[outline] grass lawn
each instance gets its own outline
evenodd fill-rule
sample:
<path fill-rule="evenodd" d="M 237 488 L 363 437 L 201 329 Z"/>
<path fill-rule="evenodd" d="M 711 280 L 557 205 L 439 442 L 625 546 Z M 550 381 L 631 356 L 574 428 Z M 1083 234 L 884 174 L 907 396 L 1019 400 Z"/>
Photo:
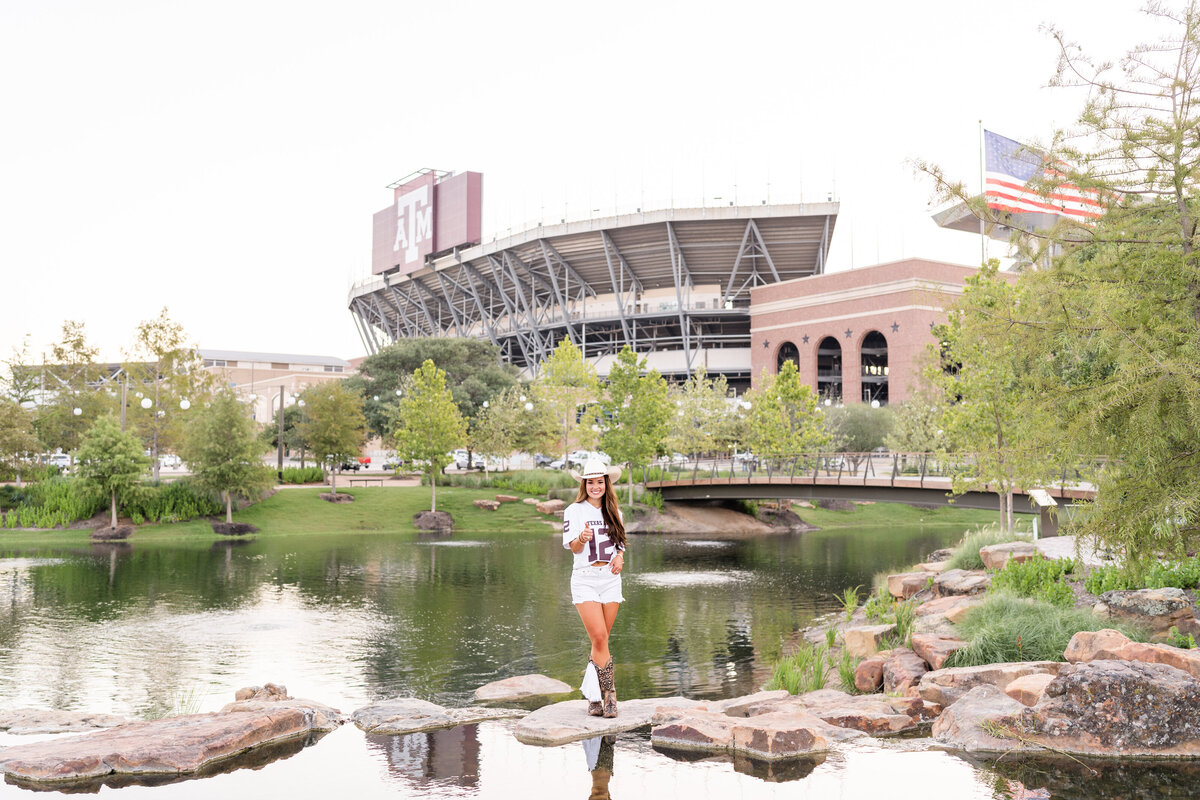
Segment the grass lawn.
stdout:
<path fill-rule="evenodd" d="M 279 490 L 269 498 L 234 514 L 235 521 L 252 524 L 260 529 L 259 537 L 347 532 L 415 533 L 412 516 L 429 508 L 430 494 L 428 487 L 357 487 L 341 491 L 356 497 L 353 503 L 331 504 L 317 497 L 325 488 Z M 553 517 L 537 513 L 533 506 L 520 502 L 502 504 L 497 511 L 483 511 L 472 505 L 475 499 L 492 499 L 504 490 L 438 487 L 437 508 L 454 516 L 456 533 L 490 533 L 553 534 L 558 523 Z M 852 511 L 794 508 L 804 520 L 822 528 L 951 525 L 966 528 L 995 521 L 996 513 L 950 507 L 925 509 L 899 504 L 856 505 Z M 188 539 L 211 541 L 214 535 L 208 520 L 195 520 L 186 523 L 146 525 L 139 528 L 134 537 L 140 542 Z M 0 533 L 0 543 L 7 545 L 43 544 L 52 539 L 55 543 L 68 544 L 87 542 L 88 530 L 16 531 Z"/>
<path fill-rule="evenodd" d="M 841 511 L 793 506 L 791 510 L 806 522 L 824 529 L 843 527 L 874 527 L 898 525 L 915 526 L 951 525 L 967 528 L 1000 521 L 998 512 L 948 506 L 933 508 L 923 508 L 897 503 L 874 503 L 863 505 L 855 505 L 853 510 Z M 1017 515 L 1017 524 L 1022 529 L 1030 527 L 1032 515 Z"/>

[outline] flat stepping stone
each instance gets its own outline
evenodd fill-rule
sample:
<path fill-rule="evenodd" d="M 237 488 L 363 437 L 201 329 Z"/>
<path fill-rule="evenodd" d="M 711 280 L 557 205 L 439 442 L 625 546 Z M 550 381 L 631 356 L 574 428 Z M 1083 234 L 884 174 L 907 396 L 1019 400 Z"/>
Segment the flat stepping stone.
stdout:
<path fill-rule="evenodd" d="M 120 726 L 130 722 L 127 718 L 115 715 L 95 713 L 23 708 L 0 713 L 0 729 L 15 735 L 48 734 L 87 732 Z"/>
<path fill-rule="evenodd" d="M 480 702 L 510 702 L 524 700 L 530 698 L 565 694 L 573 691 L 573 687 L 562 681 L 540 674 L 516 676 L 489 683 L 476 689 L 474 694 L 475 699 Z"/>
<path fill-rule="evenodd" d="M 586 700 L 570 700 L 542 707 L 517 722 L 514 733 L 519 742 L 533 745 L 554 746 L 602 735 L 619 733 L 650 725 L 659 709 L 688 710 L 706 706 L 702 702 L 680 697 L 625 700 L 618 702 L 618 717 L 610 719 L 588 716 Z"/>
<path fill-rule="evenodd" d="M 368 734 L 383 735 L 401 735 L 431 730 L 449 728 L 491 720 L 525 716 L 526 710 L 482 707 L 448 708 L 416 698 L 402 698 L 373 704 L 354 711 L 350 717 L 354 724 Z"/>
<path fill-rule="evenodd" d="M 268 707 L 261 710 L 188 715 L 131 724 L 79 736 L 55 739 L 10 747 L 0 752 L 0 768 L 11 781 L 38 785 L 94 782 L 113 775 L 146 776 L 182 776 L 196 773 L 224 760 L 270 744 L 299 739 L 321 729 L 313 723 L 326 714 L 314 712 L 314 706 L 291 701 L 264 704 Z"/>

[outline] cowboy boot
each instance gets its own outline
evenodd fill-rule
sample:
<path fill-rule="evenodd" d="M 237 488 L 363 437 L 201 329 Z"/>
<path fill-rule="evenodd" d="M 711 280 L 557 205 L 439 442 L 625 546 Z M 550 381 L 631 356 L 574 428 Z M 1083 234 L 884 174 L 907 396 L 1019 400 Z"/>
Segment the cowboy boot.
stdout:
<path fill-rule="evenodd" d="M 603 715 L 603 707 L 601 701 L 589 701 L 587 711 L 588 715 L 598 717 Z M 594 662 L 589 659 L 588 663 L 594 666 Z M 599 676 L 599 670 L 597 667 L 597 673 Z"/>
<path fill-rule="evenodd" d="M 611 657 L 603 669 L 598 670 L 598 676 L 602 694 L 603 714 L 605 718 L 617 718 L 617 703 L 615 689 L 615 667 Z"/>

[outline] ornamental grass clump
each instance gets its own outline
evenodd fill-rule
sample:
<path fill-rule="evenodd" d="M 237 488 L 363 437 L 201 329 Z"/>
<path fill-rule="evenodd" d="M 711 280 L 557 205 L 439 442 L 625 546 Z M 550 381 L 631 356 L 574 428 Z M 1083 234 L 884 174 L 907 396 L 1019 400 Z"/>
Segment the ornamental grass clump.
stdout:
<path fill-rule="evenodd" d="M 1098 595 L 1107 591 L 1148 588 L 1162 588 L 1173 587 L 1183 589 L 1197 588 L 1200 584 L 1200 557 L 1190 557 L 1166 562 L 1157 562 L 1146 565 L 1140 564 L 1114 565 L 1097 567 L 1090 572 L 1085 580 L 1085 587 L 1088 592 Z"/>
<path fill-rule="evenodd" d="M 814 646 L 805 641 L 795 653 L 780 660 L 776 665 L 770 682 L 765 686 L 766 690 L 786 689 L 792 696 L 824 688 L 829 668 L 827 659 L 828 649 L 822 645 Z"/>
<path fill-rule="evenodd" d="M 1064 607 L 1007 593 L 989 594 L 982 603 L 968 611 L 958 628 L 960 636 L 967 641 L 967 645 L 952 655 L 945 667 L 975 666 L 996 663 L 1045 660 L 1050 661 L 1064 661 L 1063 652 L 1076 632 L 1115 628 L 1136 641 L 1145 641 L 1146 633 L 1139 627 L 1109 619 L 1101 619 L 1090 610 Z"/>
<path fill-rule="evenodd" d="M 995 526 L 985 526 L 967 534 L 964 538 L 956 547 L 946 563 L 946 569 L 983 570 L 984 565 L 979 554 L 980 549 L 986 546 L 1001 544 L 1018 540 L 1030 540 L 1031 534 L 1027 533 L 1003 533 Z"/>

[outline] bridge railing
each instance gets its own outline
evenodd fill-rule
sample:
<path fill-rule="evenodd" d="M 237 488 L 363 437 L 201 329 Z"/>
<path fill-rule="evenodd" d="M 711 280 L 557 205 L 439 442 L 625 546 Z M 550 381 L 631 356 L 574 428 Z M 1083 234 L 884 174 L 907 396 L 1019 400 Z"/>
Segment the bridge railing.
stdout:
<path fill-rule="evenodd" d="M 975 460 L 971 453 L 890 452 L 816 452 L 762 456 L 748 454 L 720 455 L 679 460 L 661 460 L 639 468 L 643 484 L 664 481 L 721 481 L 736 482 L 757 479 L 800 479 L 815 483 L 826 482 L 845 484 L 856 482 L 895 485 L 898 480 L 907 485 L 929 486 L 947 486 L 950 479 L 969 470 Z M 1092 464 L 1062 470 L 1060 486 L 1076 485 L 1085 480 L 1086 472 L 1102 464 L 1102 459 Z"/>
<path fill-rule="evenodd" d="M 926 479 L 948 478 L 968 467 L 972 461 L 969 456 L 926 453 L 869 452 L 865 453 L 830 452 L 803 453 L 762 456 L 746 454 L 724 455 L 672 461 L 662 460 L 640 468 L 642 481 L 720 480 L 741 481 L 754 478 L 808 478 L 815 481 L 825 478 L 841 483 L 857 480 L 915 478 L 923 484 Z"/>

